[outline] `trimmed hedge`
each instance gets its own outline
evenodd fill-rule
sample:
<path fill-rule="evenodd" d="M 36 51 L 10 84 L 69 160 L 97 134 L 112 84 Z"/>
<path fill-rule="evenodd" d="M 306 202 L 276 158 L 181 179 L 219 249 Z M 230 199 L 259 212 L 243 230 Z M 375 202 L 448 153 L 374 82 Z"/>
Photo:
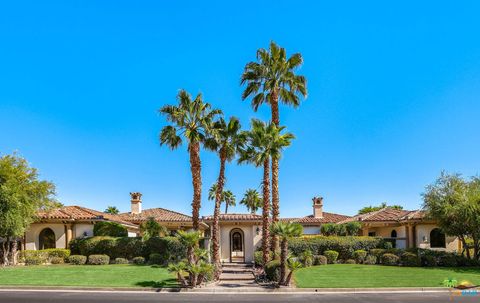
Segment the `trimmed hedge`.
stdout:
<path fill-rule="evenodd" d="M 87 257 L 82 255 L 72 255 L 68 257 L 68 263 L 72 264 L 73 265 L 82 265 L 86 264 L 87 260 Z"/>
<path fill-rule="evenodd" d="M 357 263 L 356 260 L 352 259 L 346 259 L 344 264 L 356 264 Z"/>
<path fill-rule="evenodd" d="M 359 236 L 309 236 L 307 237 L 300 237 L 289 240 L 289 249 L 294 255 L 300 256 L 304 250 L 310 250 L 315 255 L 321 255 L 328 250 L 333 250 L 338 252 L 341 259 L 348 259 L 353 258 L 353 252 L 357 250 L 364 250 L 368 251 L 374 248 L 382 247 L 384 241 L 380 238 Z"/>
<path fill-rule="evenodd" d="M 127 259 L 123 258 L 117 258 L 114 260 L 114 264 L 127 264 L 130 262 Z"/>
<path fill-rule="evenodd" d="M 88 258 L 88 264 L 93 265 L 108 265 L 110 261 L 110 257 L 107 255 L 90 255 Z"/>
<path fill-rule="evenodd" d="M 327 257 L 326 257 L 323 255 L 315 255 L 314 258 L 314 265 L 327 265 L 328 263 Z"/>
<path fill-rule="evenodd" d="M 400 258 L 397 255 L 389 253 L 384 253 L 381 258 L 381 262 L 383 265 L 392 266 L 398 265 L 399 261 Z"/>
<path fill-rule="evenodd" d="M 40 264 L 49 262 L 51 263 L 52 258 L 61 258 L 64 260 L 70 256 L 70 250 L 68 249 L 60 249 L 54 248 L 56 249 L 33 250 L 25 250 L 20 252 L 19 257 L 20 261 L 23 262 L 27 263 L 27 259 L 29 259 L 28 263 L 29 262 L 38 262 L 36 261 L 32 261 L 33 259 L 31 258 L 37 258 L 40 260 Z"/>
<path fill-rule="evenodd" d="M 363 250 L 355 250 L 353 254 L 353 258 L 355 259 L 356 263 L 361 264 L 364 262 L 367 255 L 367 251 Z"/>
<path fill-rule="evenodd" d="M 94 236 L 101 236 L 122 237 L 126 237 L 128 236 L 128 232 L 127 228 L 120 224 L 116 222 L 106 221 L 102 221 L 94 224 L 93 232 Z"/>
<path fill-rule="evenodd" d="M 378 261 L 377 260 L 378 258 L 376 256 L 372 255 L 367 255 L 363 263 L 363 264 L 368 265 L 373 265 L 377 264 Z"/>
<path fill-rule="evenodd" d="M 61 264 L 65 263 L 65 259 L 61 257 L 53 257 L 50 259 L 50 263 L 53 264 Z"/>
<path fill-rule="evenodd" d="M 44 259 L 38 256 L 27 256 L 29 257 L 25 257 L 25 265 L 29 266 L 34 265 L 42 265 L 40 264 L 44 263 Z"/>
<path fill-rule="evenodd" d="M 400 257 L 400 261 L 403 266 L 416 267 L 421 266 L 421 261 L 420 257 L 416 254 L 409 252 L 404 252 Z"/>
<path fill-rule="evenodd" d="M 327 259 L 327 263 L 329 264 L 333 264 L 337 261 L 339 254 L 337 251 L 329 250 L 328 250 L 324 252 L 324 254 Z"/>
<path fill-rule="evenodd" d="M 137 265 L 141 265 L 145 264 L 145 259 L 146 258 L 142 257 L 138 256 L 140 257 L 135 257 L 132 259 L 132 263 Z"/>

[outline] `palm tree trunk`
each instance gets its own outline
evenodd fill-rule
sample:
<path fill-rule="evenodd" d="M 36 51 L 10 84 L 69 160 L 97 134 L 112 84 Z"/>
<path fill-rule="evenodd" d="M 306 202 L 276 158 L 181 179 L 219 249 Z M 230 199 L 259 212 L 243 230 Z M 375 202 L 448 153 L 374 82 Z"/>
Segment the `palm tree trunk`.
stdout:
<path fill-rule="evenodd" d="M 287 239 L 288 238 L 284 237 L 281 242 L 281 254 L 280 256 L 281 260 L 280 279 L 279 283 L 280 285 L 284 285 L 285 284 L 285 280 L 287 263 L 288 249 L 288 244 Z"/>
<path fill-rule="evenodd" d="M 270 212 L 269 208 L 270 204 L 270 174 L 269 159 L 264 160 L 263 190 L 263 204 L 262 221 L 263 219 L 262 226 L 262 243 L 263 265 L 265 265 L 269 260 L 269 218 Z"/>
<path fill-rule="evenodd" d="M 279 218 L 279 189 L 278 185 L 279 165 L 279 160 L 272 157 L 272 223 L 278 222 Z M 272 90 L 272 99 L 271 108 L 272 122 L 278 127 L 280 122 L 279 119 L 278 94 L 278 90 Z M 274 255 L 278 249 L 278 237 L 272 233 L 271 244 L 271 250 Z"/>
<path fill-rule="evenodd" d="M 225 151 L 221 149 L 220 154 L 220 172 L 218 178 L 217 185 L 217 189 L 215 199 L 215 205 L 213 222 L 212 233 L 212 240 L 213 248 L 212 246 L 213 259 L 213 263 L 215 267 L 215 281 L 219 278 L 221 271 L 220 248 L 219 239 L 220 235 L 219 230 L 219 221 L 221 201 L 221 197 L 225 181 L 225 164 L 226 160 Z"/>
<path fill-rule="evenodd" d="M 291 282 L 292 274 L 293 276 L 293 271 L 290 271 L 287 277 L 285 282 L 285 286 L 289 286 Z"/>
<path fill-rule="evenodd" d="M 193 229 L 198 231 L 199 227 L 199 215 L 201 204 L 201 188 L 202 184 L 201 177 L 201 171 L 200 148 L 200 144 L 197 142 L 189 144 L 188 148 L 190 156 L 190 161 L 192 177 L 193 189 L 194 189 L 192 205 L 192 213 Z"/>

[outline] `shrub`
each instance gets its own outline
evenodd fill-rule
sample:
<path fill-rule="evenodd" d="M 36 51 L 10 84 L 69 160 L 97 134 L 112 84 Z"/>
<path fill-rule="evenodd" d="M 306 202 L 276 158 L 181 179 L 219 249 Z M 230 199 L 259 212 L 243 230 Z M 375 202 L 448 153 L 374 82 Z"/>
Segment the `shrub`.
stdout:
<path fill-rule="evenodd" d="M 349 223 L 345 223 L 346 235 L 351 236 L 357 236 L 358 234 L 361 229 L 361 223 L 359 222 L 347 222 Z"/>
<path fill-rule="evenodd" d="M 82 265 L 86 264 L 87 258 L 86 256 L 80 255 L 72 255 L 68 257 L 68 263 L 72 264 L 73 265 Z"/>
<path fill-rule="evenodd" d="M 308 267 L 312 266 L 314 261 L 313 259 L 313 255 L 311 251 L 309 250 L 307 250 L 303 252 L 300 257 L 302 263 L 304 267 Z"/>
<path fill-rule="evenodd" d="M 393 243 L 389 241 L 384 241 L 383 246 L 384 249 L 388 250 L 393 248 Z"/>
<path fill-rule="evenodd" d="M 53 249 L 48 249 L 40 250 L 47 254 L 48 259 L 51 259 L 55 257 L 62 258 L 63 260 L 67 259 L 70 255 L 71 253 L 69 249 L 51 248 Z"/>
<path fill-rule="evenodd" d="M 356 264 L 356 260 L 352 259 L 349 259 L 345 260 L 344 264 Z"/>
<path fill-rule="evenodd" d="M 370 254 L 376 257 L 378 258 L 376 259 L 380 259 L 382 255 L 386 252 L 385 249 L 378 248 L 374 248 L 369 250 Z"/>
<path fill-rule="evenodd" d="M 363 263 L 363 264 L 370 265 L 375 265 L 377 263 L 377 259 L 379 259 L 375 256 L 373 255 L 370 255 L 366 256 L 366 257 Z"/>
<path fill-rule="evenodd" d="M 364 250 L 356 250 L 355 252 L 354 250 L 353 256 L 356 261 L 356 263 L 360 264 L 363 263 L 367 255 L 367 252 Z"/>
<path fill-rule="evenodd" d="M 444 253 L 444 254 L 439 256 L 438 258 L 438 262 L 439 266 L 448 267 L 456 267 L 457 265 L 457 260 L 456 255 L 449 253 Z"/>
<path fill-rule="evenodd" d="M 421 265 L 421 261 L 419 257 L 415 254 L 410 252 L 405 252 L 401 255 L 400 260 L 400 261 L 403 266 L 416 267 L 417 267 Z"/>
<path fill-rule="evenodd" d="M 280 261 L 278 260 L 272 260 L 265 265 L 265 272 L 267 279 L 271 281 L 278 282 L 280 277 Z"/>
<path fill-rule="evenodd" d="M 106 221 L 102 221 L 94 224 L 93 232 L 94 236 L 101 236 L 122 237 L 127 237 L 128 233 L 127 228 L 120 224 L 115 222 Z"/>
<path fill-rule="evenodd" d="M 371 249 L 379 247 L 382 243 L 382 239 L 373 237 L 343 236 L 342 237 L 332 236 L 328 237 L 324 236 L 311 236 L 307 237 L 300 237 L 289 240 L 289 250 L 295 255 L 299 256 L 304 250 L 310 250 L 315 255 L 324 255 L 324 252 L 328 250 L 333 250 L 338 252 L 341 259 L 349 259 L 353 257 L 353 252 L 360 249 L 368 251 Z"/>
<path fill-rule="evenodd" d="M 114 260 L 114 264 L 127 264 L 129 263 L 127 259 L 123 258 L 117 258 Z"/>
<path fill-rule="evenodd" d="M 140 256 L 136 257 L 135 256 L 132 260 L 132 263 L 137 265 L 141 265 L 145 264 L 145 258 Z"/>
<path fill-rule="evenodd" d="M 54 257 L 50 258 L 50 263 L 53 264 L 63 264 L 65 262 L 65 258 L 59 257 Z"/>
<path fill-rule="evenodd" d="M 384 265 L 391 266 L 398 265 L 399 259 L 399 258 L 397 255 L 389 253 L 386 253 L 382 255 L 381 259 L 381 263 Z"/>
<path fill-rule="evenodd" d="M 329 250 L 328 250 L 324 252 L 324 254 L 327 259 L 328 264 L 331 264 L 335 263 L 338 258 L 339 254 L 337 251 Z"/>
<path fill-rule="evenodd" d="M 421 256 L 421 262 L 422 266 L 430 267 L 434 267 L 438 265 L 438 261 L 436 257 L 432 255 L 423 255 L 425 256 Z"/>
<path fill-rule="evenodd" d="M 44 263 L 44 259 L 38 256 L 26 256 L 24 262 L 25 260 L 25 265 L 29 266 L 32 265 L 42 265 L 40 264 Z"/>
<path fill-rule="evenodd" d="M 151 253 L 148 260 L 149 264 L 151 264 L 160 265 L 164 263 L 165 260 L 164 259 L 161 254 L 155 253 Z"/>
<path fill-rule="evenodd" d="M 333 223 L 326 223 L 321 225 L 321 234 L 325 236 L 332 236 L 336 235 L 336 225 Z"/>
<path fill-rule="evenodd" d="M 328 262 L 326 257 L 323 255 L 315 255 L 314 258 L 314 265 L 327 265 Z"/>
<path fill-rule="evenodd" d="M 180 241 L 177 237 L 152 237 L 145 241 L 145 247 L 142 256 L 150 256 L 150 254 L 157 253 L 161 255 L 163 260 L 162 263 L 174 263 L 186 258 L 186 248 Z"/>
<path fill-rule="evenodd" d="M 19 260 L 20 262 L 27 263 L 27 259 L 32 259 L 31 263 L 32 262 L 37 262 L 32 260 L 36 259 L 34 258 L 39 258 L 41 262 L 40 264 L 45 263 L 46 263 L 48 259 L 48 255 L 45 251 L 41 250 L 24 250 L 19 253 Z"/>
<path fill-rule="evenodd" d="M 255 251 L 254 254 L 254 261 L 256 266 L 262 266 L 263 264 L 263 252 L 261 251 Z"/>
<path fill-rule="evenodd" d="M 88 264 L 93 265 L 108 265 L 110 260 L 110 257 L 107 255 L 90 255 L 88 258 Z"/>

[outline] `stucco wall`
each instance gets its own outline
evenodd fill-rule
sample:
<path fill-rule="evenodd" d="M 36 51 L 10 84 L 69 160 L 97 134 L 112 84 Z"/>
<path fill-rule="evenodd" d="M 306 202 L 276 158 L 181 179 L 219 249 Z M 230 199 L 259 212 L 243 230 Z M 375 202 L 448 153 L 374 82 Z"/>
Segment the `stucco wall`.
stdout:
<path fill-rule="evenodd" d="M 397 231 L 397 238 L 406 238 L 406 227 L 404 226 L 384 226 L 380 227 L 369 227 L 368 230 L 370 232 L 375 232 L 376 236 L 386 238 L 390 238 L 393 230 Z M 404 249 L 407 248 L 407 241 L 404 239 L 397 239 L 396 242 L 396 248 Z"/>
<path fill-rule="evenodd" d="M 51 228 L 55 235 L 56 244 L 56 248 L 65 248 L 66 235 L 65 234 L 65 224 L 57 224 L 51 223 L 53 224 L 32 224 L 26 233 L 26 250 L 34 250 L 39 249 L 39 235 L 41 231 L 45 228 Z"/>
<path fill-rule="evenodd" d="M 252 262 L 254 254 L 255 249 L 260 245 L 261 241 L 261 227 L 255 225 L 247 225 L 221 224 L 220 227 L 220 253 L 222 262 L 230 262 L 230 232 L 234 229 L 239 229 L 243 232 L 244 240 L 244 248 L 245 262 Z M 256 234 L 257 226 L 260 230 L 259 235 Z"/>
<path fill-rule="evenodd" d="M 454 252 L 458 251 L 459 242 L 458 238 L 454 237 L 446 236 L 446 248 L 430 248 L 430 232 L 435 228 L 437 228 L 437 226 L 433 224 L 422 224 L 420 225 L 416 225 L 416 246 L 420 248 L 445 251 Z"/>

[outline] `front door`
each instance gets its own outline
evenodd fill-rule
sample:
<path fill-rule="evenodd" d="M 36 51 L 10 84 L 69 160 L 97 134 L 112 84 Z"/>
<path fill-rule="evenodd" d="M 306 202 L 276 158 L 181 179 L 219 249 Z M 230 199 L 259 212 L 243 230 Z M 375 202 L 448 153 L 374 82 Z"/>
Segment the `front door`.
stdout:
<path fill-rule="evenodd" d="M 243 232 L 240 230 L 234 229 L 236 230 L 232 230 L 231 235 L 231 239 L 230 243 L 231 253 L 230 259 L 231 262 L 240 263 L 244 262 L 244 249 Z"/>

